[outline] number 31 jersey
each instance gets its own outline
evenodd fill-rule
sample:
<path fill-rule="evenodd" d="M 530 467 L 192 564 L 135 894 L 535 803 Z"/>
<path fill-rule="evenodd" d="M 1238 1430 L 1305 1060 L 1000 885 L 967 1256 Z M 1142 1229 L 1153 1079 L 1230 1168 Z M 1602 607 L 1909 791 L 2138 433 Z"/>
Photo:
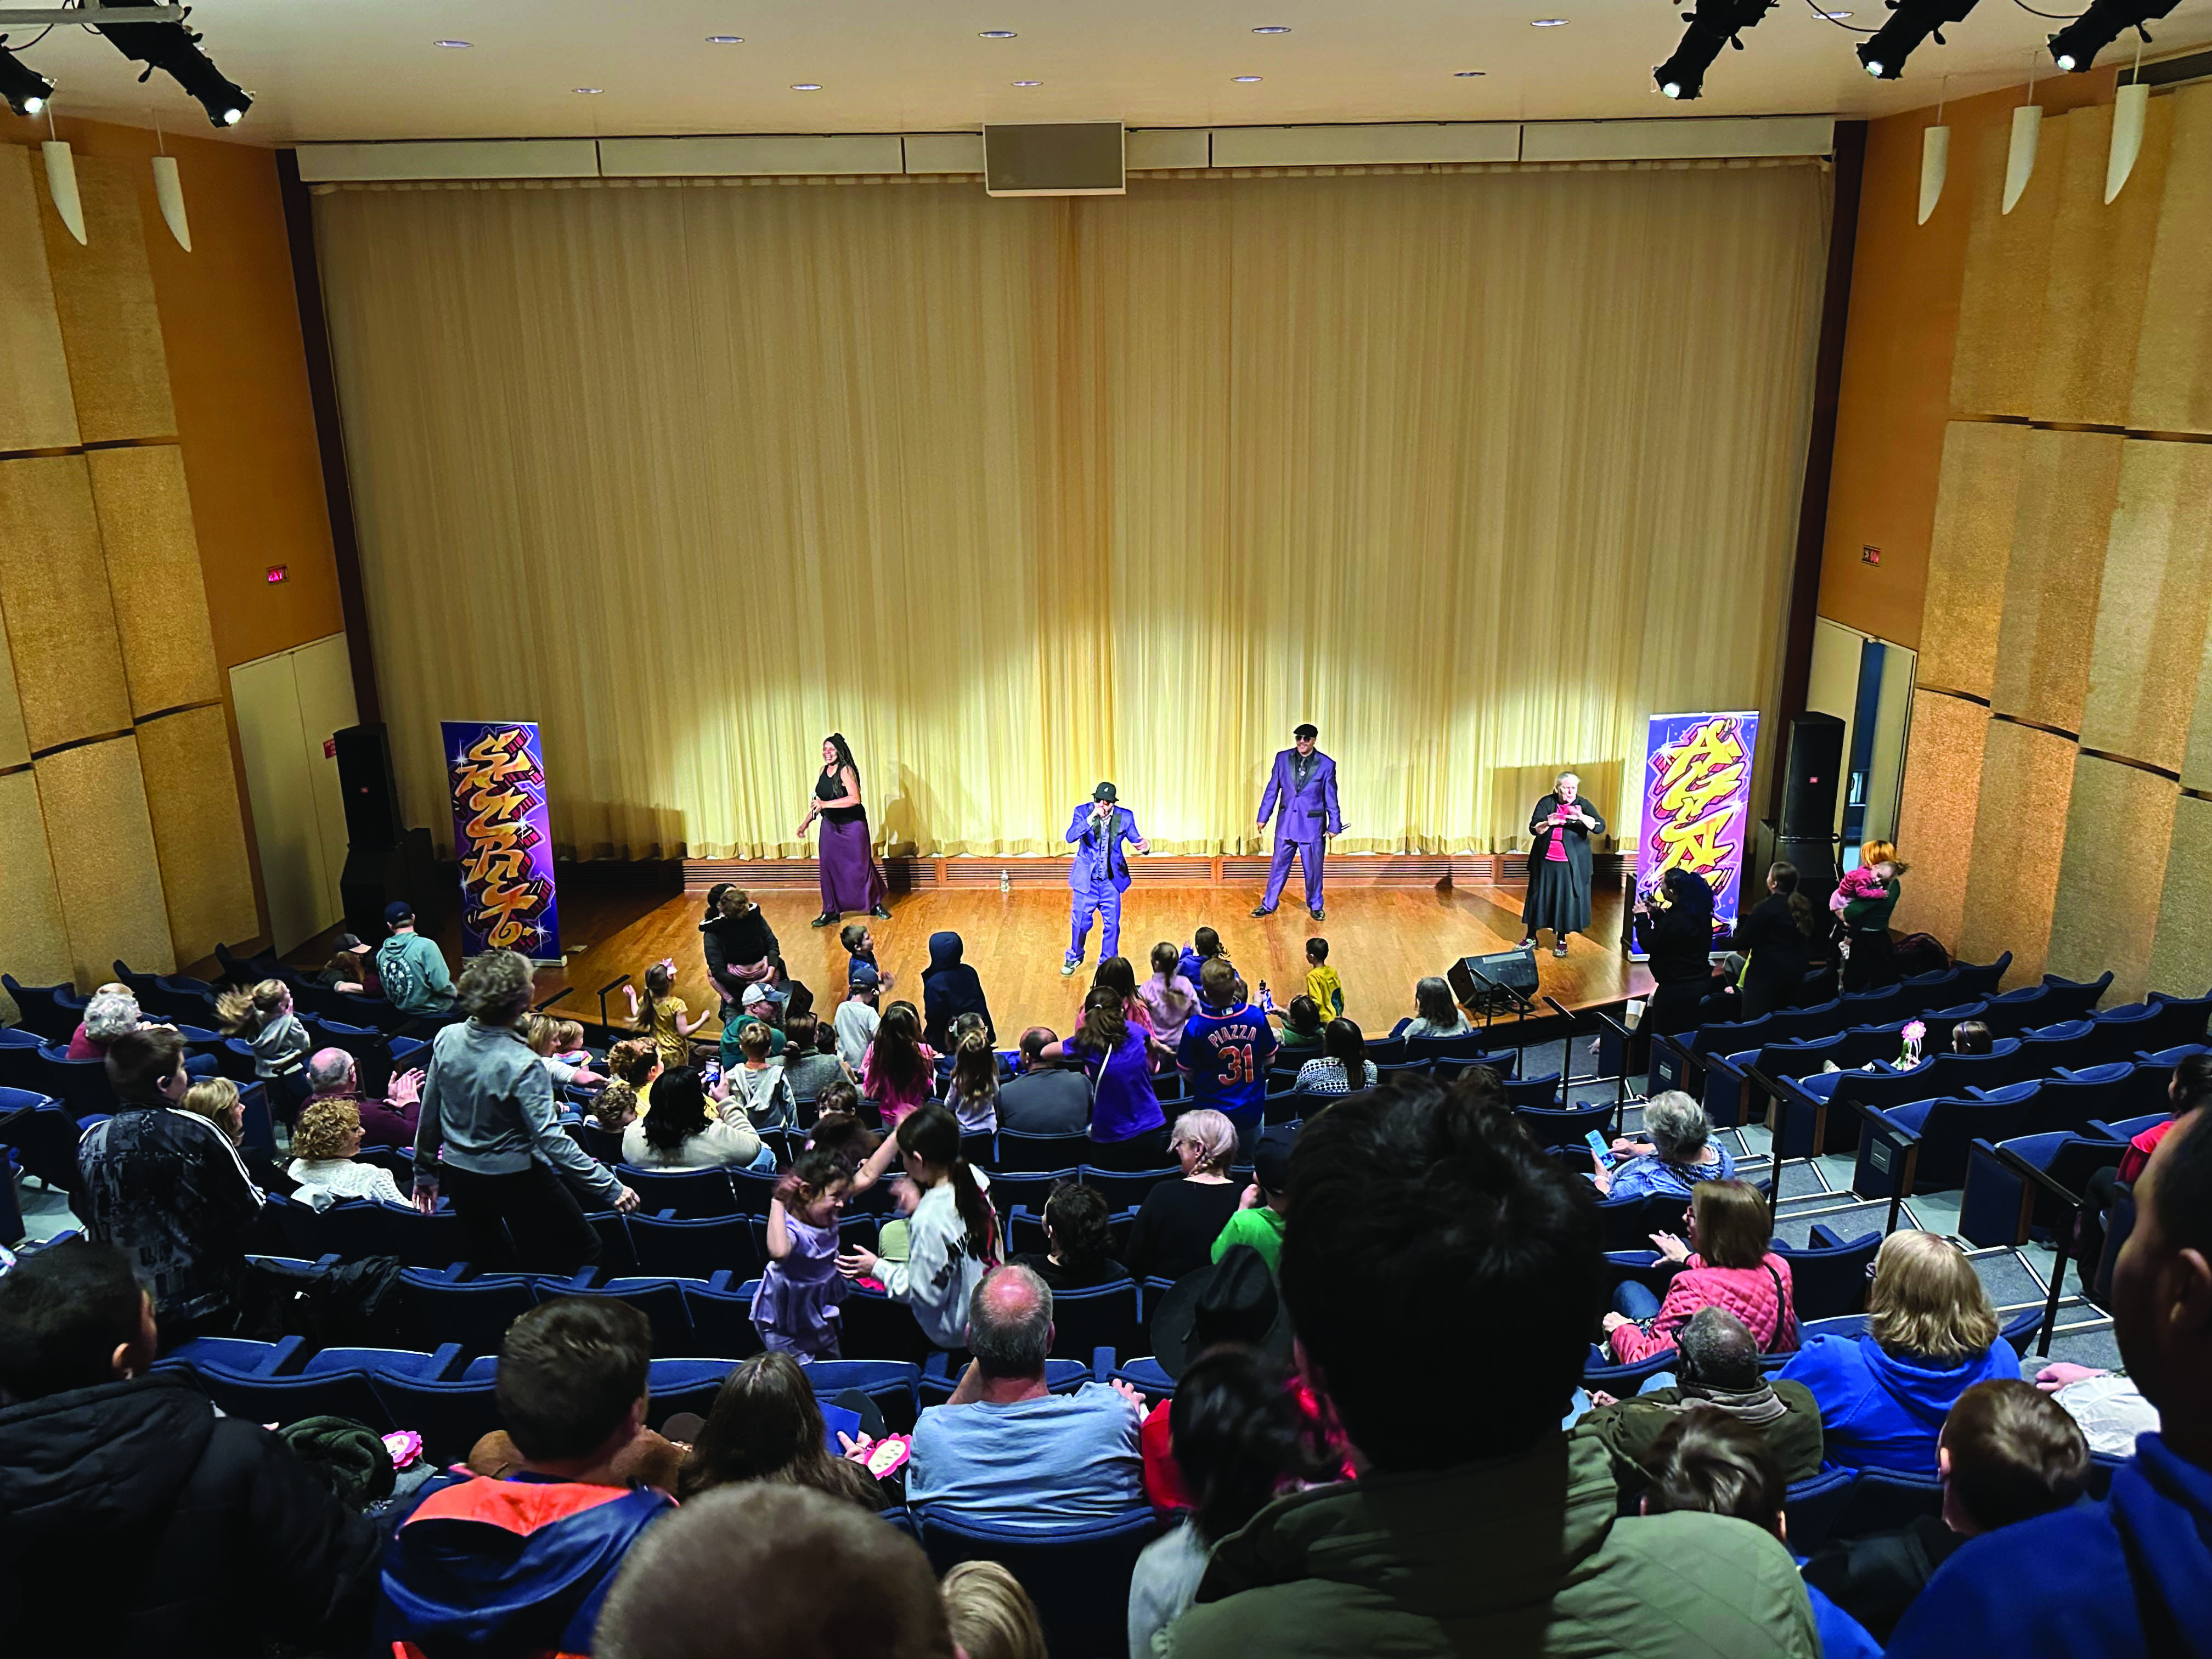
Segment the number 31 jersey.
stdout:
<path fill-rule="evenodd" d="M 1232 1117 L 1255 1116 L 1261 1111 L 1268 1066 L 1279 1042 L 1265 1014 L 1248 1003 L 1222 1013 L 1203 1006 L 1188 1020 L 1177 1052 L 1178 1065 L 1188 1075 L 1193 1107 L 1215 1109 Z"/>

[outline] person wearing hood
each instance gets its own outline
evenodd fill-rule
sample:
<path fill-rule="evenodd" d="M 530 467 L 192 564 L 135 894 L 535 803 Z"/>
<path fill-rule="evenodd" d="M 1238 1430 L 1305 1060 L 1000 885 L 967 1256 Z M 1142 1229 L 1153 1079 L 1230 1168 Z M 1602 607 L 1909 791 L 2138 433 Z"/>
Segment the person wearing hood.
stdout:
<path fill-rule="evenodd" d="M 1978 1382 L 2020 1376 L 2018 1361 L 1971 1261 L 1954 1245 L 1932 1233 L 1900 1230 L 1882 1240 L 1868 1297 L 1869 1329 L 1864 1335 L 1816 1334 L 1783 1368 L 1781 1377 L 1806 1386 L 1820 1403 L 1827 1466 L 1877 1468 L 1935 1478 L 1938 1469 L 1937 1446 L 1944 1420 L 1961 1393 Z"/>
<path fill-rule="evenodd" d="M 952 1020 L 962 1013 L 976 1013 L 984 1020 L 987 1036 L 995 1044 L 995 1029 L 980 977 L 975 969 L 963 963 L 963 941 L 957 933 L 947 931 L 932 933 L 928 940 L 929 963 L 922 974 L 926 1043 L 941 1054 L 951 1054 L 955 1047 L 950 1030 Z"/>
<path fill-rule="evenodd" d="M 189 1370 L 151 1370 L 158 1339 L 153 1298 L 136 1280 L 126 1251 L 79 1238 L 27 1255 L 0 1281 L 0 1580 L 11 1653 L 139 1653 L 173 1659 L 256 1653 L 270 1638 L 327 1652 L 355 1652 L 368 1632 L 378 1586 L 380 1539 L 373 1525 L 332 1495 L 274 1434 L 246 1419 L 219 1416 Z"/>
<path fill-rule="evenodd" d="M 2128 1370 L 2160 1413 L 2160 1432 L 2140 1435 L 2135 1457 L 2115 1474 L 2106 1501 L 2072 1506 L 1972 1539 L 1943 1565 L 1894 1632 L 1889 1659 L 2000 1653 L 2022 1659 L 2122 1659 L 2155 1654 L 2205 1656 L 2212 1646 L 2212 1113 L 2192 1113 L 2156 1148 L 2135 1189 L 2136 1223 L 2117 1257 L 2113 1281 L 2115 1335 Z"/>

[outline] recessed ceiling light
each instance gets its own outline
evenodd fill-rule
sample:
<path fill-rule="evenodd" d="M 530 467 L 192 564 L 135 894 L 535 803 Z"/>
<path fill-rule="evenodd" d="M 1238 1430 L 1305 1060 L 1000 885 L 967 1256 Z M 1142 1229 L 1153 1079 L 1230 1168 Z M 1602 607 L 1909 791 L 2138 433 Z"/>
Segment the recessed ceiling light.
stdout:
<path fill-rule="evenodd" d="M 1480 78 L 1486 75 L 1486 71 L 1474 70 L 1453 71 L 1455 78 Z"/>
<path fill-rule="evenodd" d="M 1012 85 L 1017 88 L 1034 88 L 1042 85 L 1042 81 L 1031 80 L 1015 81 Z"/>
<path fill-rule="evenodd" d="M 1563 18 L 1542 18 L 1531 21 L 1534 27 L 1547 28 L 1565 26 L 1569 20 Z"/>
<path fill-rule="evenodd" d="M 1251 32 L 1259 34 L 1285 34 L 1292 31 L 1290 26 L 1274 25 L 1253 27 Z"/>
<path fill-rule="evenodd" d="M 1235 82 L 1240 83 L 1250 83 L 1261 82 L 1263 77 L 1256 75 L 1242 75 L 1231 77 Z"/>
<path fill-rule="evenodd" d="M 822 83 L 792 83 L 791 90 L 805 92 L 823 90 Z"/>
<path fill-rule="evenodd" d="M 1017 32 L 1005 29 L 993 29 L 980 32 L 980 38 L 993 40 L 1004 40 L 1018 38 Z"/>
<path fill-rule="evenodd" d="M 596 87 L 579 87 L 573 89 L 577 94 L 590 95 L 599 95 L 604 92 L 604 88 Z"/>
<path fill-rule="evenodd" d="M 722 46 L 742 44 L 744 38 L 732 35 L 711 35 L 705 38 L 706 43 Z"/>
<path fill-rule="evenodd" d="M 1828 21 L 1838 21 L 1849 19 L 1853 14 L 1849 11 L 1838 10 L 1839 11 L 1828 11 L 1822 14 Z"/>
<path fill-rule="evenodd" d="M 445 39 L 434 41 L 433 45 L 436 47 L 448 49 L 465 49 L 471 47 L 474 43 L 464 40 Z"/>

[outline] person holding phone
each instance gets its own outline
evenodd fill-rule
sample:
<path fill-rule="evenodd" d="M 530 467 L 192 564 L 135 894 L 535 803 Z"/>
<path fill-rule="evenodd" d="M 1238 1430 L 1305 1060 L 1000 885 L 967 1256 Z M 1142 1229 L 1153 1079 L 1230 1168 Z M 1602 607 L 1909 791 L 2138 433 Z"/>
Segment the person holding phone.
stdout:
<path fill-rule="evenodd" d="M 1533 947 L 1540 933 L 1548 928 L 1553 935 L 1553 956 L 1566 957 L 1570 933 L 1588 932 L 1591 913 L 1592 855 L 1589 838 L 1606 833 L 1606 823 L 1579 794 L 1579 778 L 1571 772 L 1560 773 L 1553 791 L 1539 799 L 1531 813 L 1528 884 L 1523 914 L 1524 933 L 1520 947 Z"/>

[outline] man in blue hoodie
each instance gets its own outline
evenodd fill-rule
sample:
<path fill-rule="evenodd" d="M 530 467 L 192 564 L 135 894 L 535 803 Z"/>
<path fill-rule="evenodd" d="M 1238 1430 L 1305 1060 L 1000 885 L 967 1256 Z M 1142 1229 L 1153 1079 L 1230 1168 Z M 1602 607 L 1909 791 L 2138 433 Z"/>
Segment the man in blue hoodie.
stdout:
<path fill-rule="evenodd" d="M 2133 1659 L 2133 1656 L 2212 1656 L 2212 1144 L 2211 1114 L 2192 1113 L 2160 1143 L 2136 1186 L 2136 1224 L 2117 1259 L 2112 1303 L 2118 1342 L 2131 1376 L 2161 1415 L 2161 1432 L 2139 1436 L 2136 1457 L 2116 1474 L 2106 1502 L 2081 1504 L 1972 1540 L 1943 1566 L 1896 1630 L 1887 1659 L 2002 1654 L 2011 1659 Z"/>

